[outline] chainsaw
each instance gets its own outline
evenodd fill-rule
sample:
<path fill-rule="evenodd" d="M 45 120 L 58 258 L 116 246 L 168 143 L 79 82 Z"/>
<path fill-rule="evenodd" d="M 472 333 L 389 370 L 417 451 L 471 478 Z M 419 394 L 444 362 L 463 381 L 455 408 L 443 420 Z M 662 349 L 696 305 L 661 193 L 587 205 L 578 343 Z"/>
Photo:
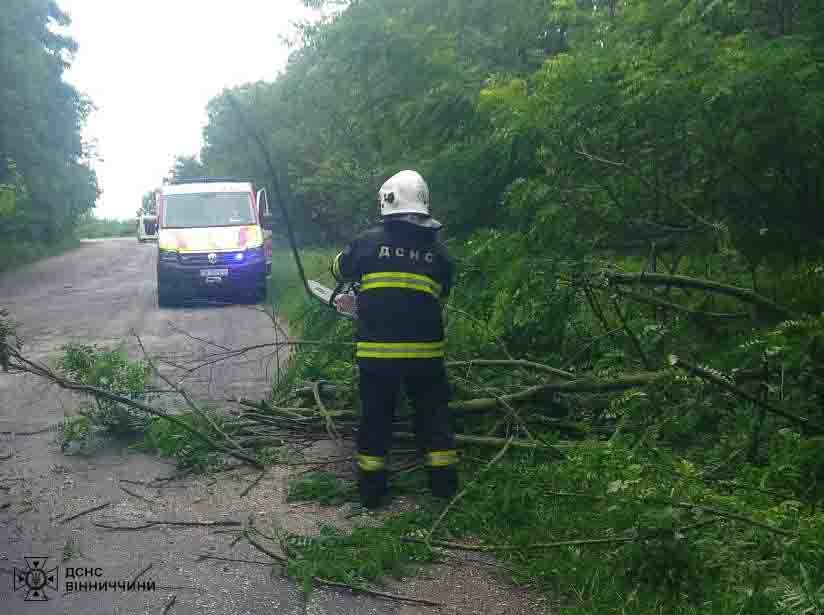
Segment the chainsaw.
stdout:
<path fill-rule="evenodd" d="M 353 320 L 357 319 L 357 290 L 358 284 L 354 282 L 339 282 L 333 290 L 314 280 L 307 280 L 307 284 L 311 293 L 314 297 L 335 310 L 344 317 Z"/>

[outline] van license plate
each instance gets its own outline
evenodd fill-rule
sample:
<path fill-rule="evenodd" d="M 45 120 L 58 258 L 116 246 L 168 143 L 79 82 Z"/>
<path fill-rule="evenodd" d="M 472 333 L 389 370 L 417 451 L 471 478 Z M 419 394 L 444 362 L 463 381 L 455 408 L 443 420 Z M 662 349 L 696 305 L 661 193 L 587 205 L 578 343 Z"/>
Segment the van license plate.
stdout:
<path fill-rule="evenodd" d="M 214 277 L 228 277 L 228 268 L 218 268 L 216 269 L 200 269 L 200 276 L 205 278 Z"/>

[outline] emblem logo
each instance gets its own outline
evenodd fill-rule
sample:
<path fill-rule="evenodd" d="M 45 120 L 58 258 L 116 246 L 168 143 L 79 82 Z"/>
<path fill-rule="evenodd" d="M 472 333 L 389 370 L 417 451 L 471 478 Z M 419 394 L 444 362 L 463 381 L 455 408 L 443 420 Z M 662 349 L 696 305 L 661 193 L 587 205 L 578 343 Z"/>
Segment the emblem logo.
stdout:
<path fill-rule="evenodd" d="M 207 258 L 209 263 L 214 265 L 217 261 L 217 254 L 212 252 L 208 254 Z"/>
<path fill-rule="evenodd" d="M 58 591 L 59 575 L 58 567 L 47 569 L 46 565 L 49 558 L 45 557 L 24 557 L 26 569 L 13 568 L 13 591 L 26 590 L 24 601 L 49 601 L 46 589 Z"/>

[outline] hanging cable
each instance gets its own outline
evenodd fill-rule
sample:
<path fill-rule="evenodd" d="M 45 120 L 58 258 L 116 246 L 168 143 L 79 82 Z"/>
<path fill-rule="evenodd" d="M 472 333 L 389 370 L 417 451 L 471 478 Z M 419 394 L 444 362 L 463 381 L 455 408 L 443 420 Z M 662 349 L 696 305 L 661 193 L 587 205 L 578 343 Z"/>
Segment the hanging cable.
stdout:
<path fill-rule="evenodd" d="M 281 189 L 280 183 L 269 153 L 261 137 L 248 122 L 242 109 L 232 93 L 227 91 L 226 96 L 247 136 L 255 141 L 264 159 L 270 178 L 285 224 L 290 245 L 300 278 L 308 297 L 312 300 L 313 294 L 309 286 L 299 254 L 293 230 L 286 205 L 284 201 L 284 193 Z"/>

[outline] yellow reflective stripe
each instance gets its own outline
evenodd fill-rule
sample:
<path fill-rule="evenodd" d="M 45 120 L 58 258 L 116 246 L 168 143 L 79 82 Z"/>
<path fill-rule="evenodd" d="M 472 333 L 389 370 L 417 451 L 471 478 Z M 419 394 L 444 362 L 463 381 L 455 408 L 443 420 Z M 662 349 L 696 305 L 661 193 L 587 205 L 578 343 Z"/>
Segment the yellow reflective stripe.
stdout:
<path fill-rule="evenodd" d="M 402 282 L 372 282 L 361 286 L 359 290 L 363 292 L 381 288 L 396 288 L 417 291 L 432 295 L 433 297 L 438 298 L 440 294 L 438 293 L 430 287 L 425 286 L 412 283 Z"/>
<path fill-rule="evenodd" d="M 445 341 L 429 342 L 376 342 L 361 341 L 357 342 L 357 349 L 372 350 L 399 351 L 428 351 L 443 350 L 445 346 Z"/>
<path fill-rule="evenodd" d="M 442 451 L 431 451 L 426 454 L 426 465 L 432 467 L 442 467 L 456 464 L 458 460 L 456 450 L 444 450 Z"/>
<path fill-rule="evenodd" d="M 363 359 L 435 359 L 444 356 L 445 342 L 358 342 L 356 355 Z"/>
<path fill-rule="evenodd" d="M 442 292 L 442 286 L 429 276 L 405 272 L 395 272 L 387 271 L 385 272 L 376 272 L 363 275 L 361 279 L 362 286 L 359 290 L 363 291 L 378 288 L 401 288 L 426 292 L 436 297 L 440 296 Z"/>
<path fill-rule="evenodd" d="M 361 470 L 368 472 L 373 472 L 381 470 L 385 467 L 385 457 L 373 456 L 362 454 L 357 454 L 356 458 L 358 466 Z"/>
<path fill-rule="evenodd" d="M 444 356 L 445 343 L 442 341 L 437 342 L 358 342 L 356 356 L 360 358 L 437 358 Z"/>
<path fill-rule="evenodd" d="M 403 352 L 389 353 L 377 351 L 359 351 L 355 354 L 357 358 L 376 359 L 429 359 L 444 358 L 444 351 L 430 352 Z"/>
<path fill-rule="evenodd" d="M 362 283 L 367 283 L 371 282 L 382 281 L 386 279 L 399 280 L 410 282 L 415 282 L 424 285 L 430 286 L 437 290 L 441 290 L 441 285 L 435 280 L 427 275 L 404 272 L 383 271 L 366 274 L 362 276 Z"/>
<path fill-rule="evenodd" d="M 402 278 L 410 280 L 416 280 L 429 283 L 435 285 L 439 284 L 434 279 L 429 276 L 422 274 L 418 274 L 407 272 L 384 271 L 380 272 L 373 272 L 362 276 L 363 282 L 388 276 Z"/>
<path fill-rule="evenodd" d="M 333 275 L 336 277 L 340 277 L 340 266 L 339 261 L 343 253 L 338 253 L 335 257 L 333 261 L 332 268 Z"/>

